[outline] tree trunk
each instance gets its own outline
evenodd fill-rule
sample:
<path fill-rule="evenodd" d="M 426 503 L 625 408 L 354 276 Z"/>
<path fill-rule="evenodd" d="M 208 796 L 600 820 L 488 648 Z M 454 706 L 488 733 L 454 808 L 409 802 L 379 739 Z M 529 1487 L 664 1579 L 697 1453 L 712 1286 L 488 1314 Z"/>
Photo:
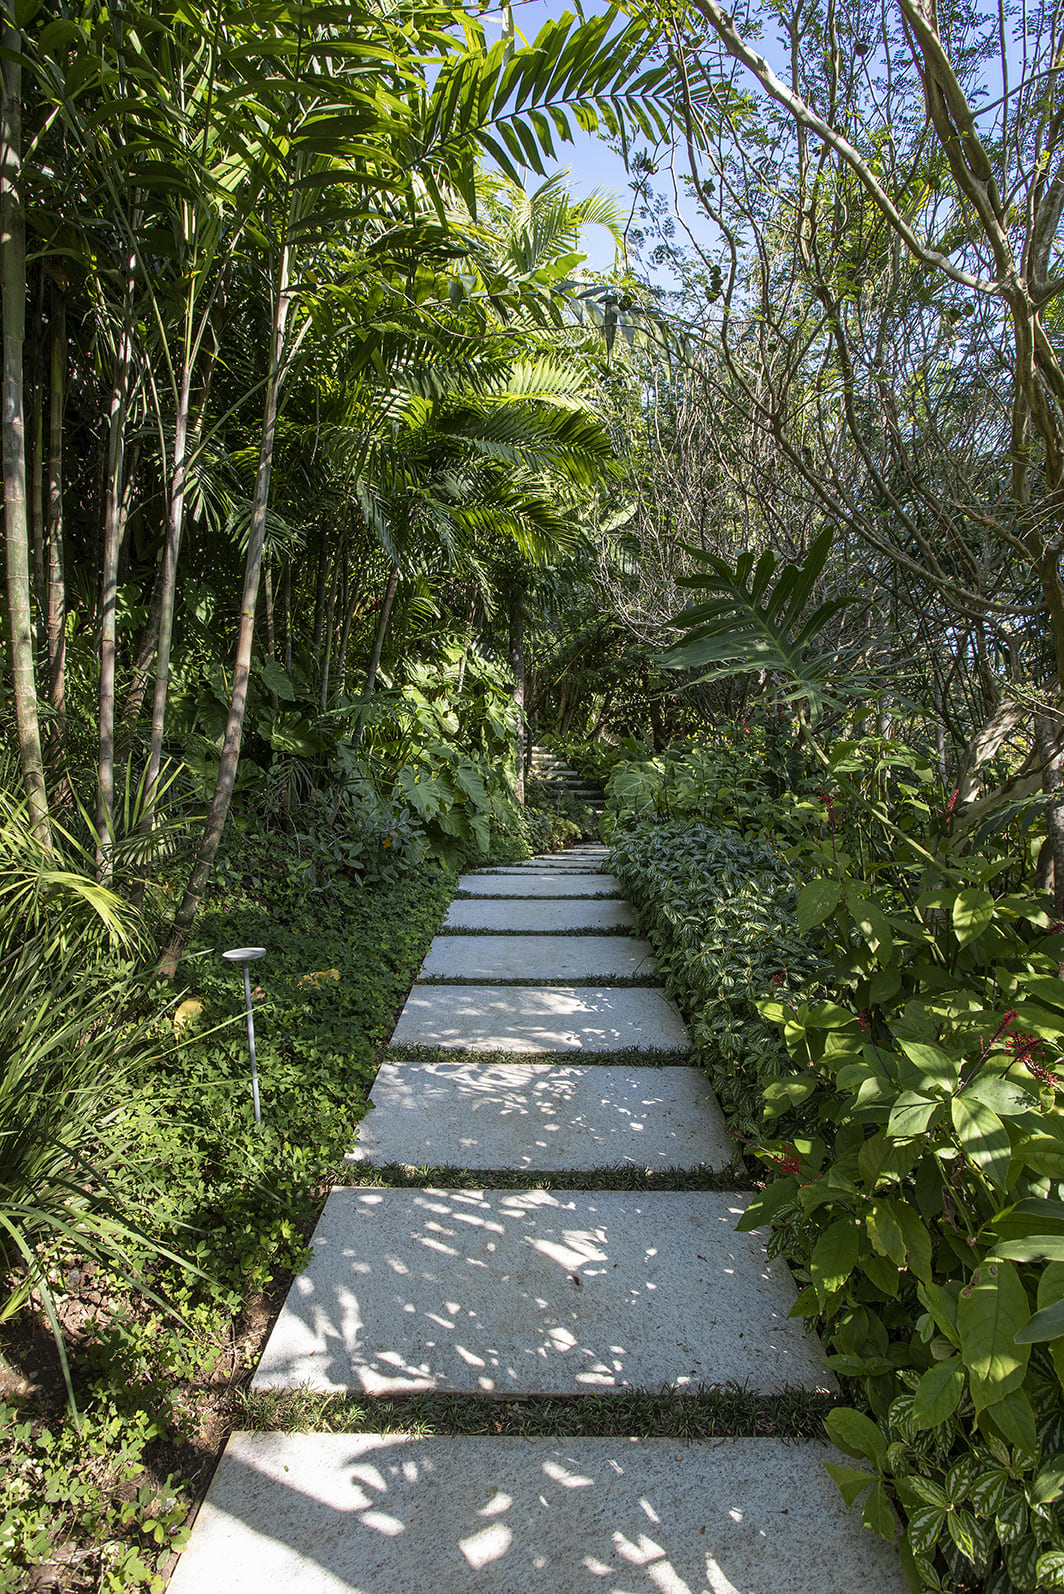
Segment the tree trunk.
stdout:
<path fill-rule="evenodd" d="M 52 756 L 60 759 L 64 753 L 66 722 L 65 681 L 66 613 L 63 538 L 63 441 L 67 364 L 66 307 L 64 291 L 57 288 L 54 292 L 51 332 L 49 428 L 47 478 L 48 649 L 50 700 L 54 718 L 50 740 Z"/>
<path fill-rule="evenodd" d="M 290 558 L 286 563 L 285 570 L 282 599 L 285 624 L 285 669 L 291 674 L 293 660 L 292 651 L 292 563 Z"/>
<path fill-rule="evenodd" d="M 326 595 L 326 582 L 328 566 L 328 548 L 326 531 L 323 526 L 320 532 L 319 541 L 319 553 L 316 576 L 312 648 L 314 659 L 319 660 L 324 628 L 324 622 Z"/>
<path fill-rule="evenodd" d="M 231 802 L 238 769 L 251 665 L 256 610 L 263 559 L 266 520 L 281 387 L 285 369 L 285 337 L 291 301 L 289 284 L 290 248 L 287 243 L 282 247 L 262 433 L 253 499 L 231 698 L 218 775 L 199 851 L 159 963 L 159 974 L 172 980 L 207 883 L 222 835 Z"/>
<path fill-rule="evenodd" d="M 26 288 L 25 221 L 21 190 L 21 45 L 12 0 L 2 0 L 0 40 L 4 46 L 0 95 L 0 297 L 2 301 L 2 441 L 6 569 L 13 689 L 21 769 L 33 832 L 46 847 L 51 842 L 35 682 L 30 585 L 29 529 L 27 516 L 23 389 L 23 356 Z"/>
<path fill-rule="evenodd" d="M 138 829 L 145 838 L 150 837 L 154 825 L 158 783 L 162 760 L 177 584 L 177 573 L 183 527 L 184 500 L 187 474 L 187 438 L 192 372 L 187 356 L 182 366 L 175 423 L 174 451 L 169 494 L 166 537 L 159 583 L 160 593 L 159 621 L 149 754 L 144 793 L 144 806 Z"/>
<path fill-rule="evenodd" d="M 272 567 L 270 562 L 268 558 L 264 562 L 263 580 L 264 600 L 264 612 L 266 632 L 266 648 L 268 656 L 272 659 L 276 659 L 276 648 L 274 602 L 272 574 Z"/>
<path fill-rule="evenodd" d="M 341 579 L 340 556 L 338 552 L 333 562 L 332 580 L 329 586 L 322 667 L 320 698 L 320 708 L 323 713 L 327 706 L 333 642 L 335 633 L 335 620 L 338 591 Z"/>
<path fill-rule="evenodd" d="M 32 343 L 33 355 L 31 366 L 31 412 L 32 460 L 30 476 L 30 518 L 34 603 L 37 620 L 37 657 L 44 659 L 47 641 L 47 591 L 45 567 L 44 455 L 45 451 L 44 426 L 44 360 L 43 305 L 38 291 L 34 315 L 35 324 Z M 39 277 L 39 283 L 43 288 L 43 280 Z"/>
<path fill-rule="evenodd" d="M 366 703 L 374 693 L 387 629 L 399 582 L 399 568 L 394 566 L 389 577 L 371 650 L 363 693 L 365 701 L 359 711 L 359 718 L 352 736 L 352 746 L 357 749 L 361 741 Z"/>
<path fill-rule="evenodd" d="M 347 658 L 351 628 L 358 601 L 358 588 L 354 578 L 345 572 L 345 583 L 348 589 L 348 596 L 345 604 L 342 630 L 336 672 L 337 694 L 342 695 L 346 689 L 346 680 Z"/>
<path fill-rule="evenodd" d="M 509 664 L 514 677 L 513 698 L 517 711 L 516 774 L 514 791 L 518 804 L 525 806 L 525 757 L 527 738 L 525 715 L 525 628 L 524 591 L 520 584 L 514 583 L 510 590 L 509 617 Z"/>
<path fill-rule="evenodd" d="M 110 400 L 105 493 L 103 558 L 102 567 L 98 749 L 98 794 L 96 824 L 98 877 L 103 885 L 110 885 L 113 872 L 112 852 L 114 796 L 116 628 L 119 559 L 128 506 L 125 490 L 125 436 L 132 357 L 134 256 L 128 262 L 123 317 Z"/>
<path fill-rule="evenodd" d="M 155 575 L 152 585 L 148 614 L 139 641 L 130 684 L 121 715 L 122 724 L 127 727 L 135 724 L 140 714 L 157 649 L 162 601 L 162 576 L 163 554 L 162 550 L 157 560 Z"/>
<path fill-rule="evenodd" d="M 1048 841 L 1053 863 L 1053 895 L 1055 912 L 1058 918 L 1064 915 L 1064 777 L 1064 724 L 1057 713 L 1043 711 L 1035 713 L 1035 737 L 1042 768 L 1042 788 L 1046 798 L 1045 807 Z"/>

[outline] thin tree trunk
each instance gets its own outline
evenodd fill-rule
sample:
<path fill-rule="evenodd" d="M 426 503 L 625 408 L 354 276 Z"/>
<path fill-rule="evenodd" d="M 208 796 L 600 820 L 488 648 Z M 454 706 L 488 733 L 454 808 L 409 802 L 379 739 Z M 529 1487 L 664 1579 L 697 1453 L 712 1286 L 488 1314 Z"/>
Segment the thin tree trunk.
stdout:
<path fill-rule="evenodd" d="M 285 337 L 291 300 L 289 287 L 290 251 L 288 243 L 282 247 L 262 433 L 252 507 L 231 698 L 218 775 L 199 851 L 158 966 L 162 977 L 172 980 L 212 869 L 230 807 L 238 769 L 251 666 L 256 608 L 263 560 L 266 520 L 281 386 L 283 381 Z"/>
<path fill-rule="evenodd" d="M 1064 915 L 1064 791 L 1064 724 L 1056 713 L 1036 712 L 1034 722 L 1036 743 L 1042 767 L 1042 789 L 1046 797 L 1045 808 L 1048 840 L 1053 862 L 1053 895 L 1055 912 L 1058 918 Z"/>
<path fill-rule="evenodd" d="M 121 715 L 121 721 L 124 726 L 130 726 L 136 723 L 142 708 L 148 681 L 152 676 L 158 641 L 162 600 L 162 577 L 163 551 L 159 552 L 151 592 L 148 613 L 139 641 L 130 684 Z"/>
<path fill-rule="evenodd" d="M 292 667 L 292 563 L 290 558 L 286 563 L 284 576 L 282 601 L 285 621 L 285 667 L 290 675 Z"/>
<path fill-rule="evenodd" d="M 31 411 L 32 461 L 30 475 L 30 518 L 34 601 L 37 619 L 37 656 L 43 659 L 46 650 L 47 628 L 47 590 L 45 568 L 44 456 L 45 450 L 44 427 L 44 367 L 43 307 L 39 291 L 34 316 L 33 357 L 31 367 Z"/>
<path fill-rule="evenodd" d="M 53 757 L 62 758 L 65 746 L 66 714 L 65 689 L 66 613 L 63 537 L 63 440 L 67 363 L 66 306 L 64 291 L 55 289 L 51 330 L 49 430 L 47 476 L 48 648 L 50 699 L 54 717 L 50 742 Z"/>
<path fill-rule="evenodd" d="M 159 584 L 160 593 L 159 622 L 148 767 L 146 773 L 143 811 L 138 828 L 145 838 L 150 837 L 154 825 L 158 782 L 162 760 L 177 584 L 177 572 L 182 534 L 187 468 L 187 437 L 192 373 L 190 360 L 186 356 L 181 372 L 175 421 L 175 438 L 168 507 L 167 526 Z"/>
<path fill-rule="evenodd" d="M 326 530 L 321 528 L 319 540 L 319 553 L 316 577 L 312 648 L 314 659 L 319 660 L 324 628 L 326 582 L 328 563 L 328 551 Z"/>
<path fill-rule="evenodd" d="M 354 615 L 358 601 L 358 586 L 345 570 L 345 584 L 348 593 L 345 605 L 342 631 L 336 673 L 337 695 L 342 695 L 346 689 L 347 656 L 350 636 Z"/>
<path fill-rule="evenodd" d="M 33 832 L 46 847 L 51 841 L 36 692 L 30 588 L 29 530 L 27 517 L 23 389 L 23 356 L 26 288 L 25 219 L 21 191 L 21 45 L 12 0 L 2 0 L 0 40 L 4 46 L 0 95 L 0 297 L 2 301 L 2 441 L 6 568 L 13 689 L 21 769 Z"/>
<path fill-rule="evenodd" d="M 527 737 L 527 728 L 525 718 L 525 633 L 524 594 L 520 584 L 514 583 L 510 590 L 509 619 L 509 663 L 514 676 L 513 698 L 517 711 L 517 723 L 515 793 L 518 803 L 523 807 L 525 802 L 525 756 Z"/>
<path fill-rule="evenodd" d="M 274 601 L 271 563 L 267 558 L 264 563 L 263 579 L 265 624 L 266 630 L 266 647 L 268 656 L 272 659 L 276 659 Z"/>
<path fill-rule="evenodd" d="M 363 694 L 364 699 L 368 701 L 374 693 L 387 629 L 399 582 L 399 570 L 396 565 L 391 572 L 385 592 L 370 655 Z M 362 737 L 365 707 L 364 701 L 352 737 L 352 746 L 357 749 Z"/>
<path fill-rule="evenodd" d="M 331 658 L 335 628 L 335 616 L 341 576 L 339 551 L 333 563 L 333 578 L 330 584 L 326 620 L 320 699 L 320 707 L 323 713 L 327 706 Z"/>
<path fill-rule="evenodd" d="M 105 493 L 101 615 L 98 765 L 98 794 L 96 822 L 98 876 L 102 884 L 110 884 L 113 872 L 112 847 L 114 799 L 116 628 L 119 556 L 129 503 L 125 491 L 125 433 L 132 359 L 133 279 L 135 260 L 132 256 L 128 266 L 123 317 L 110 400 Z"/>

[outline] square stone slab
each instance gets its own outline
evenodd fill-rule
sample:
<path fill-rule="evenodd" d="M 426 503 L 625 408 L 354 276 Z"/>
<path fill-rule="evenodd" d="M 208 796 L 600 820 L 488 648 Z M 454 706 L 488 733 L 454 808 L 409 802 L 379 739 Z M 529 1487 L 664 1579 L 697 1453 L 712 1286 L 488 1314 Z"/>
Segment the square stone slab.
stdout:
<path fill-rule="evenodd" d="M 444 923 L 445 927 L 458 930 L 483 929 L 497 932 L 536 933 L 595 931 L 616 928 L 630 929 L 635 923 L 632 909 L 626 902 L 618 900 L 569 898 L 556 900 L 521 900 L 457 899 L 450 904 Z"/>
<path fill-rule="evenodd" d="M 687 1444 L 669 1439 L 471 1437 L 257 1432 L 231 1435 L 168 1590 L 173 1594 L 508 1594 L 907 1594 L 896 1550 L 862 1527 L 857 1512 L 848 1511 L 823 1466 L 825 1459 L 855 1465 L 825 1445 L 760 1438 L 728 1439 Z"/>
<path fill-rule="evenodd" d="M 576 859 L 557 859 L 547 858 L 488 867 L 470 872 L 478 880 L 483 877 L 518 876 L 532 872 L 573 873 L 589 875 L 602 874 L 604 860 L 590 859 L 583 861 Z"/>
<path fill-rule="evenodd" d="M 787 1315 L 797 1294 L 784 1261 L 766 1257 L 763 1234 L 734 1232 L 747 1197 L 701 1192 L 574 1192 L 535 1190 L 451 1190 L 347 1187 L 331 1192 L 312 1240 L 313 1256 L 305 1272 L 294 1281 L 253 1380 L 254 1388 L 349 1390 L 377 1394 L 428 1389 L 518 1395 L 591 1393 L 626 1387 L 736 1383 L 767 1392 L 789 1386 L 835 1388 L 817 1341 Z"/>
<path fill-rule="evenodd" d="M 370 1095 L 375 1108 L 363 1119 L 349 1160 L 440 1167 L 550 1172 L 620 1166 L 657 1169 L 730 1166 L 735 1156 L 719 1107 L 705 1077 L 695 1068 L 587 1067 L 541 1064 L 385 1064 L 380 1069 Z"/>
<path fill-rule="evenodd" d="M 484 897 L 496 896 L 534 898 L 618 897 L 623 894 L 619 883 L 614 877 L 604 874 L 566 873 L 548 870 L 522 873 L 518 878 L 512 875 L 462 875 L 458 882 L 458 892 L 467 896 Z"/>
<path fill-rule="evenodd" d="M 433 938 L 419 977 L 459 980 L 473 982 L 529 980 L 596 981 L 653 976 L 657 970 L 652 948 L 647 941 L 628 936 L 599 936 L 589 935 L 572 936 L 472 936 L 446 935 Z"/>
<path fill-rule="evenodd" d="M 662 990 L 640 987 L 601 989 L 590 987 L 505 987 L 486 985 L 413 985 L 392 1037 L 391 1045 L 488 1051 L 551 1052 L 582 1050 L 601 1052 L 630 1049 L 675 1051 L 688 1048 L 687 1029 L 678 1011 Z"/>

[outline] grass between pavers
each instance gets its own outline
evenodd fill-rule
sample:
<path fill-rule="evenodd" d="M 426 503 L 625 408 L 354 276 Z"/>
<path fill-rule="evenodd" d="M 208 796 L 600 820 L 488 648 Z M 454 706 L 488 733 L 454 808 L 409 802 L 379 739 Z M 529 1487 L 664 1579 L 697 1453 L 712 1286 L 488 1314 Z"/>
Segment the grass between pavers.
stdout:
<path fill-rule="evenodd" d="M 570 896 L 559 894 L 522 893 L 517 891 L 510 893 L 489 893 L 466 890 L 457 890 L 454 896 L 454 901 L 503 902 L 515 901 L 540 903 L 608 901 L 624 901 L 623 893 L 618 891 L 606 891 L 590 893 L 575 893 Z"/>
<path fill-rule="evenodd" d="M 656 1391 L 635 1389 L 596 1395 L 507 1397 L 474 1396 L 435 1392 L 373 1398 L 309 1391 L 241 1391 L 234 1405 L 234 1426 L 261 1431 L 536 1437 L 664 1437 L 688 1442 L 723 1437 L 760 1437 L 786 1440 L 823 1439 L 825 1415 L 841 1401 L 832 1394 L 789 1388 L 767 1395 L 732 1385 L 683 1388 L 667 1385 Z"/>
<path fill-rule="evenodd" d="M 655 1051 L 632 1047 L 610 1051 L 565 1050 L 523 1053 L 505 1050 L 481 1050 L 461 1048 L 402 1046 L 390 1046 L 381 1054 L 380 1063 L 458 1063 L 490 1065 L 547 1063 L 563 1066 L 636 1066 L 655 1068 L 670 1066 L 693 1067 L 690 1052 L 679 1049 Z"/>
<path fill-rule="evenodd" d="M 662 988 L 664 981 L 660 976 L 635 974 L 629 975 L 604 974 L 597 977 L 522 978 L 481 976 L 472 979 L 459 976 L 419 976 L 416 982 L 417 986 L 492 986 L 500 989 L 513 988 L 611 989 L 620 987 L 654 989 Z"/>
<path fill-rule="evenodd" d="M 678 1166 L 660 1169 L 614 1165 L 586 1171 L 562 1170 L 554 1171 L 465 1169 L 457 1166 L 429 1167 L 395 1163 L 377 1166 L 363 1162 L 345 1163 L 346 1176 L 336 1187 L 407 1188 L 455 1188 L 459 1189 L 601 1191 L 663 1192 L 692 1191 L 735 1193 L 752 1191 L 755 1187 L 745 1169 L 734 1164 L 722 1168 Z"/>
<path fill-rule="evenodd" d="M 436 933 L 440 935 L 493 936 L 533 935 L 543 937 L 579 937 L 588 935 L 633 937 L 642 938 L 642 932 L 634 925 L 603 926 L 593 925 L 556 930 L 537 930 L 523 929 L 516 931 L 510 928 L 492 927 L 475 927 L 443 924 Z M 508 899 L 493 899 L 503 901 Z"/>

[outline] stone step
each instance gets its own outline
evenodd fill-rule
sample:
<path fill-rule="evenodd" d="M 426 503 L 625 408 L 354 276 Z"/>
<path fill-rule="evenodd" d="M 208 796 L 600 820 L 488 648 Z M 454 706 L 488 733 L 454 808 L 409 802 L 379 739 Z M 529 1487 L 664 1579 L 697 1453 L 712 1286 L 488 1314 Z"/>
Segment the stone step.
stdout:
<path fill-rule="evenodd" d="M 563 859 L 559 856 L 557 862 L 550 859 L 490 866 L 469 872 L 475 877 L 486 876 L 502 876 L 519 877 L 530 872 L 534 873 L 540 870 L 549 870 L 553 872 L 567 872 L 591 875 L 603 873 L 602 863 L 594 859 L 582 864 L 579 860 Z"/>
<path fill-rule="evenodd" d="M 443 979 L 477 983 L 543 980 L 575 982 L 602 982 L 613 979 L 654 978 L 657 966 L 649 942 L 630 936 L 510 936 L 506 935 L 478 936 L 445 935 L 434 938 L 420 972 L 420 979 Z"/>
<path fill-rule="evenodd" d="M 537 987 L 486 985 L 413 985 L 392 1037 L 392 1046 L 531 1053 L 551 1053 L 571 1051 L 608 1052 L 635 1049 L 649 1051 L 684 1051 L 689 1044 L 686 1028 L 677 1009 L 661 990 L 649 988 Z"/>
<path fill-rule="evenodd" d="M 520 1395 L 599 1393 L 616 1388 L 735 1383 L 756 1390 L 836 1388 L 817 1341 L 789 1314 L 797 1293 L 785 1263 L 766 1256 L 763 1234 L 734 1232 L 749 1196 L 701 1192 L 594 1192 L 346 1187 L 331 1192 L 312 1239 L 312 1259 L 294 1282 L 253 1377 L 255 1389 L 350 1390 L 378 1394 L 425 1390 Z"/>
<path fill-rule="evenodd" d="M 462 875 L 458 881 L 458 894 L 467 897 L 516 896 L 525 898 L 620 897 L 622 893 L 619 882 L 613 877 L 605 874 L 565 873 L 556 870 L 526 871 L 516 883 L 513 876 Z"/>
<path fill-rule="evenodd" d="M 483 930 L 505 933 L 562 933 L 631 928 L 635 922 L 632 908 L 624 901 L 598 898 L 512 901 L 481 899 L 456 899 L 450 906 L 444 922 L 445 928 L 459 930 Z"/>
<path fill-rule="evenodd" d="M 239 1432 L 230 1437 L 168 1594 L 472 1594 L 739 1594 L 906 1594 L 907 1586 L 895 1548 L 863 1528 L 857 1514 L 847 1509 L 822 1463 L 856 1464 L 824 1445 L 767 1438 L 718 1439 L 690 1444 L 664 1438 L 546 1438 Z"/>
<path fill-rule="evenodd" d="M 374 1108 L 360 1124 L 357 1144 L 348 1155 L 349 1162 L 549 1173 L 624 1167 L 659 1171 L 678 1168 L 728 1168 L 735 1161 L 735 1150 L 708 1082 L 695 1068 L 587 1067 L 544 1064 L 384 1064 L 380 1068 L 370 1096 Z"/>

